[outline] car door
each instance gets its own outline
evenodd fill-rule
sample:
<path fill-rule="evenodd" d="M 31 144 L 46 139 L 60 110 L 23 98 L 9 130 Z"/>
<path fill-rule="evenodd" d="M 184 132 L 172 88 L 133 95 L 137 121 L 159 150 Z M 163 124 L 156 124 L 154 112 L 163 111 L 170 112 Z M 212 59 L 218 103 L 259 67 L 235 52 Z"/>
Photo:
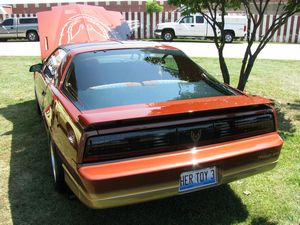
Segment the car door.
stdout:
<path fill-rule="evenodd" d="M 65 107 L 61 101 L 56 101 L 54 106 L 52 108 L 53 119 L 52 132 L 52 137 L 54 141 L 64 158 L 68 163 L 71 167 L 76 168 L 77 146 L 78 140 L 80 140 L 81 135 L 80 131 L 69 115 L 69 114 Z M 77 82 L 75 78 L 73 63 L 67 70 L 63 84 L 61 88 L 61 92 L 59 93 L 63 93 L 70 99 L 69 91 L 71 91 L 73 95 L 77 91 L 72 88 L 76 88 Z"/>
<path fill-rule="evenodd" d="M 68 163 L 71 167 L 76 168 L 77 146 L 77 140 L 80 140 L 81 134 L 78 128 L 74 123 L 65 107 L 61 101 L 53 99 L 52 97 L 66 92 L 59 90 L 60 88 L 64 89 L 70 86 L 75 87 L 77 84 L 72 83 L 72 86 L 69 82 L 71 82 L 68 78 L 68 82 L 67 82 L 63 82 L 63 86 L 59 87 L 61 77 L 63 77 L 63 69 L 66 62 L 66 52 L 62 51 L 58 51 L 55 57 L 57 64 L 55 75 L 52 82 L 48 85 L 47 92 L 46 96 L 44 100 L 45 112 L 45 119 L 51 133 L 51 137 L 54 142 L 60 151 L 60 153 L 63 157 Z M 69 77 L 73 70 L 68 68 L 66 77 Z"/>
<path fill-rule="evenodd" d="M 58 69 L 63 59 L 66 55 L 65 51 L 61 49 L 57 49 L 50 55 L 43 65 L 43 67 L 41 73 L 36 73 L 34 78 L 35 84 L 35 91 L 38 102 L 41 108 L 41 111 L 44 112 L 44 108 L 48 107 L 50 101 L 48 100 L 47 100 L 50 94 L 52 97 L 50 85 L 55 83 L 55 80 L 57 80 L 58 74 Z M 44 100 L 46 99 L 47 101 Z"/>
<path fill-rule="evenodd" d="M 45 75 L 45 63 L 41 72 L 35 72 L 34 75 L 34 83 L 35 95 L 41 110 L 42 113 L 44 108 L 43 106 L 43 102 L 46 92 L 46 88 L 48 84 L 51 80 L 51 76 L 50 78 L 46 73 Z"/>
<path fill-rule="evenodd" d="M 204 23 L 207 28 L 206 29 L 206 37 L 214 37 L 214 33 L 213 29 L 209 23 L 205 20 L 204 19 Z M 218 28 L 216 26 L 216 30 L 219 37 L 220 33 L 220 32 Z"/>
<path fill-rule="evenodd" d="M 192 16 L 185 16 L 180 20 L 178 24 L 176 24 L 176 36 L 194 36 L 193 31 L 194 25 L 195 27 L 194 21 L 194 17 Z"/>
<path fill-rule="evenodd" d="M 32 28 L 31 24 L 33 23 L 33 18 L 21 18 L 19 19 L 18 30 L 18 37 L 24 37 L 25 39 L 26 35 L 27 30 L 33 29 Z"/>
<path fill-rule="evenodd" d="M 0 34 L 0 38 L 13 38 L 17 37 L 17 30 L 16 26 L 17 27 L 14 22 L 14 18 L 11 18 L 4 20 L 1 25 Z"/>
<path fill-rule="evenodd" d="M 195 37 L 196 36 L 206 36 L 207 34 L 207 25 L 204 20 L 204 17 L 201 15 L 196 15 L 195 18 L 195 25 L 192 30 Z"/>

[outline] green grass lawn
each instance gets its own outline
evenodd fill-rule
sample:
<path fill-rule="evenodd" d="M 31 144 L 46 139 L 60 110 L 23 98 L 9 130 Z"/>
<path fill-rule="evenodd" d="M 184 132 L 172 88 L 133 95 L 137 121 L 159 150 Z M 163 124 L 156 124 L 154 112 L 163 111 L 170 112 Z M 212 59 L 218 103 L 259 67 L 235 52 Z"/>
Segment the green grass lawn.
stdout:
<path fill-rule="evenodd" d="M 112 209 L 98 210 L 89 209 L 75 199 L 71 200 L 66 195 L 55 192 L 52 184 L 47 145 L 47 140 L 42 122 L 35 112 L 35 106 L 32 75 L 28 71 L 29 65 L 39 62 L 39 57 L 0 57 L 0 220 L 0 224 L 131 224 L 160 224 L 164 225 L 175 224 L 195 225 L 206 224 L 264 224 L 271 225 L 279 224 L 298 225 L 300 221 L 300 61 L 292 61 L 258 60 L 253 71 L 246 88 L 250 93 L 264 96 L 274 100 L 278 109 L 278 114 L 280 133 L 285 142 L 280 158 L 278 166 L 271 171 L 216 188 L 152 202 Z M 209 59 L 195 58 L 195 60 L 221 80 L 217 59 Z M 230 59 L 228 62 L 230 70 L 233 75 L 232 80 L 235 86 L 241 59 Z"/>

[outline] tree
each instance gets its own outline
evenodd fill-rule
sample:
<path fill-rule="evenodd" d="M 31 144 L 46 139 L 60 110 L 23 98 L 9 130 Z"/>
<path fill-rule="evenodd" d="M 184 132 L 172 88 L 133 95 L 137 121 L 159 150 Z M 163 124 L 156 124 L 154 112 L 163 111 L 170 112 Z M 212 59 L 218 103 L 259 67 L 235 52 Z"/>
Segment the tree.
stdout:
<path fill-rule="evenodd" d="M 273 5 L 276 4 L 276 9 L 274 19 L 269 26 L 265 34 L 260 41 L 257 48 L 253 50 L 253 44 L 255 40 L 256 34 L 258 32 L 260 25 L 262 25 L 264 13 L 270 4 L 270 0 L 168 0 L 169 3 L 178 6 L 184 6 L 184 14 L 201 13 L 210 25 L 212 28 L 214 35 L 214 42 L 218 51 L 220 68 L 222 73 L 224 83 L 230 84 L 230 76 L 223 52 L 225 44 L 225 38 L 226 32 L 224 29 L 225 16 L 227 13 L 228 9 L 244 8 L 249 21 L 252 21 L 253 26 L 252 31 L 247 38 L 247 47 L 242 62 L 239 78 L 238 89 L 243 91 L 258 55 L 261 51 L 271 39 L 276 31 L 287 21 L 290 16 L 300 11 L 300 0 L 279 0 L 271 1 Z M 258 14 L 257 19 L 256 20 L 254 14 Z M 219 30 L 220 35 L 217 34 Z"/>
<path fill-rule="evenodd" d="M 157 0 L 147 0 L 146 7 L 146 11 L 147 13 L 160 12 L 163 10 L 163 6 L 159 5 L 156 1 Z"/>
<path fill-rule="evenodd" d="M 226 34 L 224 28 L 225 16 L 228 8 L 236 8 L 240 7 L 241 3 L 240 1 L 232 0 L 169 0 L 168 3 L 179 6 L 184 5 L 184 10 L 183 14 L 187 15 L 195 13 L 201 13 L 206 20 L 212 28 L 214 35 L 214 42 L 218 51 L 219 61 L 220 68 L 222 73 L 224 83 L 230 84 L 230 77 L 227 65 L 225 59 L 223 55 L 223 51 L 225 46 L 225 36 Z M 218 31 L 220 31 L 220 36 L 218 35 Z"/>
<path fill-rule="evenodd" d="M 284 1 L 280 0 L 276 1 L 271 1 L 274 4 L 276 4 L 276 8 L 274 16 L 274 20 L 269 22 L 269 26 L 264 35 L 261 39 L 256 49 L 252 49 L 256 34 L 263 21 L 263 17 L 269 5 L 270 5 L 270 0 L 261 0 L 257 1 L 253 0 L 248 1 L 246 0 L 241 1 L 245 9 L 249 20 L 252 21 L 253 25 L 252 31 L 247 38 L 247 47 L 243 59 L 239 77 L 239 82 L 237 88 L 241 90 L 245 90 L 245 86 L 253 67 L 255 61 L 258 55 L 274 35 L 274 34 L 282 25 L 286 23 L 289 17 L 296 13 L 300 11 L 300 0 L 290 0 Z M 254 14 L 258 15 L 258 19 L 255 19 Z"/>

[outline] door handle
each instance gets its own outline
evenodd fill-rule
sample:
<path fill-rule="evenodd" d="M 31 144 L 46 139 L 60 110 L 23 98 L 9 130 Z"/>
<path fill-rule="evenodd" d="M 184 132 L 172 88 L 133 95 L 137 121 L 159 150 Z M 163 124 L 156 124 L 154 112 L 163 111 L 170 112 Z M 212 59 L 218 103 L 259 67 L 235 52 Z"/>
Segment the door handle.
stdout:
<path fill-rule="evenodd" d="M 191 27 L 194 27 L 194 25 L 191 25 Z"/>
<path fill-rule="evenodd" d="M 45 97 L 46 93 L 43 89 L 42 94 L 43 97 L 44 95 Z"/>
<path fill-rule="evenodd" d="M 14 29 L 14 27 L 10 27 L 10 29 Z"/>

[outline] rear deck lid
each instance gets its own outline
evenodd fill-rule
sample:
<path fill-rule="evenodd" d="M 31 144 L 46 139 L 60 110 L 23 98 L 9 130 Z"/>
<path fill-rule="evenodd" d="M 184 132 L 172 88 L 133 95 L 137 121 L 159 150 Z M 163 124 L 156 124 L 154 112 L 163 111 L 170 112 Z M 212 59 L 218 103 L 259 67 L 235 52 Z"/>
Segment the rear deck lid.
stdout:
<path fill-rule="evenodd" d="M 74 5 L 68 5 L 52 7 L 51 11 L 41 12 L 37 13 L 38 19 L 38 26 L 40 38 L 40 47 L 42 60 L 46 59 L 56 48 L 62 45 L 78 43 L 113 40 L 126 40 L 130 34 L 130 29 L 120 12 L 110 11 L 104 9 L 103 7 L 76 4 Z"/>

